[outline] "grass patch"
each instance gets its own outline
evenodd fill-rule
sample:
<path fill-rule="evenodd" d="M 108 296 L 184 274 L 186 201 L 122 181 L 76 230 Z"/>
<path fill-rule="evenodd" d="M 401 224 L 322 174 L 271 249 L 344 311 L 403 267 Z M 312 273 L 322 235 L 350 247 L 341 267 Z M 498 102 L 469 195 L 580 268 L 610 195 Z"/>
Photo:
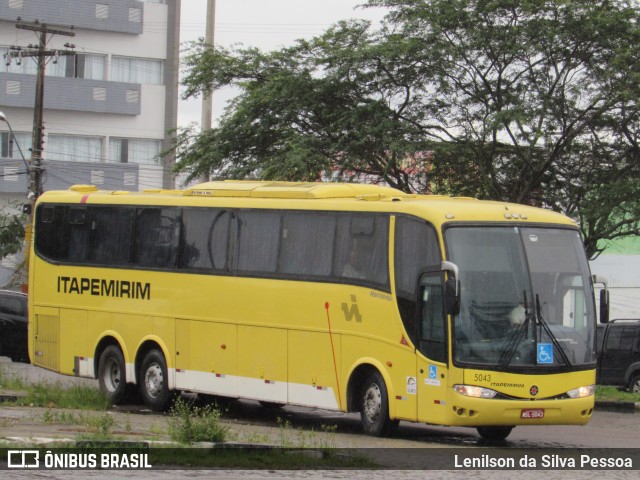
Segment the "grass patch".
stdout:
<path fill-rule="evenodd" d="M 619 387 L 609 386 L 602 386 L 598 385 L 596 388 L 596 400 L 601 401 L 608 401 L 631 402 L 640 402 L 640 394 L 628 392 L 629 391 L 617 389 Z"/>
<path fill-rule="evenodd" d="M 25 394 L 20 396 L 14 401 L 5 403 L 18 406 L 30 406 L 52 408 L 60 408 L 90 410 L 106 410 L 110 408 L 111 404 L 107 398 L 98 390 L 94 388 L 86 386 L 76 386 L 64 387 L 58 383 L 38 383 L 40 384 L 26 385 L 19 389 Z"/>
<path fill-rule="evenodd" d="M 221 411 L 212 405 L 196 406 L 191 402 L 186 401 L 178 397 L 171 408 L 170 413 L 168 432 L 171 439 L 177 442 L 189 445 L 195 442 L 223 442 L 229 433 L 229 428 L 220 424 Z"/>
<path fill-rule="evenodd" d="M 91 386 L 83 385 L 64 386 L 59 382 L 43 382 L 31 384 L 16 376 L 7 374 L 0 366 L 0 388 L 22 392 L 15 401 L 5 402 L 5 403 L 18 406 L 28 406 L 90 410 L 107 410 L 111 405 L 108 399 L 98 389 Z"/>

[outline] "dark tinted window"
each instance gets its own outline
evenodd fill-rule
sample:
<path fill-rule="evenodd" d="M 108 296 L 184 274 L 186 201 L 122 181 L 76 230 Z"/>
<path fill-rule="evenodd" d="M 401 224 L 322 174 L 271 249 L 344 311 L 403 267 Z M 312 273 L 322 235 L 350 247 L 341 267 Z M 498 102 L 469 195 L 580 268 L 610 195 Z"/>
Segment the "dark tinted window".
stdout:
<path fill-rule="evenodd" d="M 179 215 L 179 209 L 173 208 L 155 208 L 137 208 L 135 226 L 134 245 L 132 262 L 136 265 L 159 268 L 170 268 L 176 266 L 180 228 Z"/>
<path fill-rule="evenodd" d="M 91 209 L 92 214 L 91 227 L 91 241 L 88 259 L 90 263 L 109 265 L 127 265 L 129 262 L 134 214 L 133 208 L 113 207 L 95 207 Z"/>
<path fill-rule="evenodd" d="M 197 209 L 184 209 L 182 216 L 182 241 L 180 255 L 180 268 L 197 269 L 227 270 L 230 211 L 199 208 Z"/>
<path fill-rule="evenodd" d="M 396 220 L 395 229 L 395 249 L 394 253 L 396 292 L 398 307 L 405 329 L 414 344 L 418 345 L 424 353 L 423 345 L 424 337 L 418 342 L 417 321 L 418 305 L 416 295 L 420 272 L 428 267 L 439 267 L 441 259 L 436 232 L 425 221 L 414 218 L 398 216 Z M 426 318 L 435 325 L 440 325 L 433 311 L 426 317 L 427 312 L 423 311 L 423 321 L 422 331 L 426 332 L 424 323 Z M 429 280 L 433 283 L 429 288 L 432 301 L 436 296 L 437 288 L 435 282 L 440 282 L 440 277 Z M 425 302 L 423 309 L 434 308 L 435 302 Z"/>
<path fill-rule="evenodd" d="M 64 227 L 65 207 L 61 206 L 44 205 L 40 205 L 37 210 L 36 215 L 36 228 L 37 234 L 35 238 L 35 245 L 37 252 L 47 258 L 54 260 L 59 260 L 67 256 L 62 254 L 66 247 L 63 236 L 64 232 Z"/>
<path fill-rule="evenodd" d="M 372 283 L 381 286 L 388 286 L 388 217 L 383 215 L 365 214 L 355 214 L 351 215 L 338 215 L 337 220 L 336 240 L 334 254 L 334 275 L 350 282 L 363 283 Z"/>
<path fill-rule="evenodd" d="M 609 334 L 607 337 L 607 350 L 631 350 L 633 347 L 633 340 L 635 337 L 635 327 L 625 327 L 611 326 L 609 329 Z"/>
<path fill-rule="evenodd" d="M 336 222 L 335 215 L 331 214 L 307 212 L 289 212 L 284 215 L 283 222 L 280 259 L 280 272 L 287 274 L 321 276 L 330 276 L 331 272 Z"/>
<path fill-rule="evenodd" d="M 277 271 L 281 214 L 273 211 L 240 211 L 239 216 L 239 242 L 237 268 L 239 272 L 266 273 L 273 273 Z"/>
<path fill-rule="evenodd" d="M 309 277 L 329 282 L 333 281 L 353 283 L 389 289 L 388 256 L 389 215 L 360 213 L 253 210 L 227 210 L 199 208 L 63 205 L 39 207 L 36 216 L 36 248 L 38 253 L 53 260 L 92 265 L 132 266 L 151 268 L 198 270 L 304 279 Z"/>
<path fill-rule="evenodd" d="M 396 222 L 395 247 L 395 268 L 396 288 L 399 295 L 411 298 L 415 297 L 419 272 L 425 268 L 431 266 L 439 267 L 441 260 L 438 242 L 435 230 L 424 221 L 405 217 L 397 217 Z"/>

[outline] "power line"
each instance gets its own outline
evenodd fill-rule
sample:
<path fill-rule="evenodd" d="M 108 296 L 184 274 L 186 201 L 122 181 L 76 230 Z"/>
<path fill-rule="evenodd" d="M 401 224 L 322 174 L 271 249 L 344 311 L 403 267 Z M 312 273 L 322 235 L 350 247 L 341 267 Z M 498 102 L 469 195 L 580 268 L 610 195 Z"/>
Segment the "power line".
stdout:
<path fill-rule="evenodd" d="M 42 192 L 42 155 L 44 131 L 43 117 L 44 103 L 44 85 L 47 60 L 53 58 L 55 63 L 60 56 L 67 56 L 76 55 L 72 49 L 76 46 L 66 43 L 67 50 L 57 50 L 47 49 L 47 44 L 50 36 L 59 35 L 74 37 L 76 33 L 56 28 L 50 28 L 45 24 L 37 21 L 33 23 L 23 23 L 19 18 L 16 29 L 27 30 L 39 34 L 39 40 L 36 46 L 31 44 L 25 47 L 19 46 L 8 47 L 10 51 L 5 55 L 8 67 L 14 58 L 17 64 L 21 64 L 24 58 L 34 58 L 37 62 L 37 70 L 36 91 L 32 136 L 30 179 L 30 191 L 33 195 L 33 203 Z"/>

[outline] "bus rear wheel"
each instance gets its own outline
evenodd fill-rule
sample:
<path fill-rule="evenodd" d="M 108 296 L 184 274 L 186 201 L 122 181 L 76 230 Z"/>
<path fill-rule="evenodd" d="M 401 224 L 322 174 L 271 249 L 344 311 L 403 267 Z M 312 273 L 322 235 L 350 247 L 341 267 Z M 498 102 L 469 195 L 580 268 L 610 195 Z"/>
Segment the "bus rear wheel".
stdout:
<path fill-rule="evenodd" d="M 494 442 L 500 441 L 504 441 L 510 434 L 514 427 L 512 426 L 485 426 L 481 427 L 477 427 L 477 431 L 484 440 Z"/>
<path fill-rule="evenodd" d="M 368 376 L 363 384 L 361 392 L 361 422 L 365 433 L 374 436 L 383 436 L 391 434 L 395 429 L 399 422 L 396 420 L 391 420 L 389 416 L 389 406 L 387 389 L 384 380 L 379 372 L 375 371 Z"/>
<path fill-rule="evenodd" d="M 145 404 L 155 411 L 161 412 L 167 410 L 170 404 L 172 397 L 168 387 L 168 379 L 166 361 L 163 354 L 159 351 L 154 349 L 149 351 L 144 357 L 141 364 L 139 380 L 140 389 L 140 393 Z"/>
<path fill-rule="evenodd" d="M 98 379 L 101 392 L 106 395 L 109 400 L 112 404 L 116 405 L 122 402 L 126 393 L 126 383 L 125 364 L 124 357 L 120 349 L 114 345 L 108 345 L 100 356 L 98 367 Z"/>

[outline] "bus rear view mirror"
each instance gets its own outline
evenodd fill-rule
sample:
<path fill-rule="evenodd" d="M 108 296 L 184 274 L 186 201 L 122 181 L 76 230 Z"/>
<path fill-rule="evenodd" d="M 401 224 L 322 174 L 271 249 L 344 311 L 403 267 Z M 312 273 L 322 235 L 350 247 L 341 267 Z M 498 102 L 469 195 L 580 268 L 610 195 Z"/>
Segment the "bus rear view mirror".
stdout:
<path fill-rule="evenodd" d="M 609 291 L 605 288 L 600 291 L 600 323 L 609 323 Z"/>
<path fill-rule="evenodd" d="M 605 277 L 597 275 L 593 275 L 592 280 L 593 284 L 602 284 L 604 287 L 600 291 L 600 308 L 599 312 L 600 316 L 600 323 L 609 323 L 609 311 L 610 307 L 609 298 L 609 292 L 607 288 L 607 280 Z"/>
<path fill-rule="evenodd" d="M 446 261 L 442 261 L 441 268 L 443 272 L 448 272 L 448 278 L 445 285 L 445 308 L 447 313 L 451 315 L 458 315 L 460 308 L 460 294 L 459 271 L 458 266 L 452 262 Z"/>

